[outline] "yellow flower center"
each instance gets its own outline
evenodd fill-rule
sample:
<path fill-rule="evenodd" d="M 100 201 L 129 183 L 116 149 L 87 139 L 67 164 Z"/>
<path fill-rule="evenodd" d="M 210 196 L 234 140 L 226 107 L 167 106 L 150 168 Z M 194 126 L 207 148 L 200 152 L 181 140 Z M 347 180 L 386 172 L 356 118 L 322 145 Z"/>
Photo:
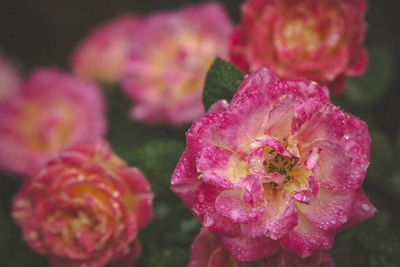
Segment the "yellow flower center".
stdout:
<path fill-rule="evenodd" d="M 21 114 L 16 126 L 24 141 L 30 147 L 38 151 L 50 151 L 57 150 L 63 147 L 68 140 L 73 129 L 73 125 L 75 118 L 74 110 L 69 102 L 65 101 L 57 101 L 53 102 L 45 101 L 37 101 L 34 103 L 30 103 L 24 104 Z"/>
<path fill-rule="evenodd" d="M 294 178 L 291 174 L 291 172 L 296 165 L 298 161 L 294 158 L 286 158 L 279 154 L 277 154 L 273 159 L 264 162 L 264 167 L 266 172 L 271 173 L 278 173 L 284 175 L 285 177 L 284 183 L 288 182 Z M 273 154 L 274 150 L 272 150 Z"/>

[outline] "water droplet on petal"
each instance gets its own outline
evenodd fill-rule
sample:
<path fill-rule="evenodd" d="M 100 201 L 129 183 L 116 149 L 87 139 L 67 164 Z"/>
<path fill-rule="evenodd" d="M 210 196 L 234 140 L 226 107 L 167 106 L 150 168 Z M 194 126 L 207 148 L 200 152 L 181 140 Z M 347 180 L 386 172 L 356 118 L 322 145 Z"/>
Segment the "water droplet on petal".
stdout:
<path fill-rule="evenodd" d="M 361 204 L 363 205 L 361 206 L 364 211 L 369 211 L 370 209 L 369 205 L 364 203 L 365 204 Z"/>

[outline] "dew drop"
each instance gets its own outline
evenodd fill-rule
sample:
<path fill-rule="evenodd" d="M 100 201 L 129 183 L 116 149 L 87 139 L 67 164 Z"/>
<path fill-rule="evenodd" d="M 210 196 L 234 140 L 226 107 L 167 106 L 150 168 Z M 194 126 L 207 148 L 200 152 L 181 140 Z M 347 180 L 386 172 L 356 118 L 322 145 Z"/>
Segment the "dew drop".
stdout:
<path fill-rule="evenodd" d="M 206 215 L 204 218 L 203 223 L 204 227 L 209 227 L 213 225 L 214 223 L 214 219 L 211 217 Z"/>
<path fill-rule="evenodd" d="M 364 211 L 369 211 L 370 209 L 369 205 L 364 203 L 365 204 L 361 204 L 363 205 L 361 206 Z"/>

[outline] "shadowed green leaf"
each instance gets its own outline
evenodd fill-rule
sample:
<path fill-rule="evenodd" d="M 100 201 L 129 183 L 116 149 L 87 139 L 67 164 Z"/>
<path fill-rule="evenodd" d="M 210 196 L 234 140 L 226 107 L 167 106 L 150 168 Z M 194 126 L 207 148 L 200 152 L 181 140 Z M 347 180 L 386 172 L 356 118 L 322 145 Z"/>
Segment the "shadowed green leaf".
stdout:
<path fill-rule="evenodd" d="M 206 76 L 205 85 L 203 93 L 203 103 L 206 111 L 208 111 L 209 107 L 217 101 L 223 99 L 230 101 L 237 90 L 245 75 L 244 73 L 235 66 L 226 61 L 219 58 L 216 58 L 210 68 Z"/>

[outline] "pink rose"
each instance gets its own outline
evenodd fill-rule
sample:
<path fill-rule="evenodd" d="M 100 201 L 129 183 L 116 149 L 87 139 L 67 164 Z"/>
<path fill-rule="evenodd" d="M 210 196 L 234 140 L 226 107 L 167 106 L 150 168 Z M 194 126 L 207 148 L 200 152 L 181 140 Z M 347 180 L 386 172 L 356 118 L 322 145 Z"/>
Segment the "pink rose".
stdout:
<path fill-rule="evenodd" d="M 128 58 L 129 49 L 133 41 L 137 38 L 136 33 L 140 27 L 141 23 L 141 18 L 133 15 L 126 15 L 113 20 L 94 29 L 77 47 L 73 52 L 72 57 L 72 68 L 77 75 L 96 79 L 104 82 L 111 83 L 119 82 L 124 72 Z"/>
<path fill-rule="evenodd" d="M 137 168 L 131 168 L 122 160 L 111 151 L 109 145 L 103 141 L 98 141 L 91 143 L 81 144 L 60 153 L 58 157 L 48 163 L 45 168 L 31 176 L 27 179 L 13 201 L 13 216 L 15 220 L 22 228 L 24 238 L 34 250 L 49 257 L 52 266 L 61 267 L 79 267 L 83 266 L 96 267 L 108 264 L 112 266 L 131 266 L 140 254 L 140 245 L 136 238 L 138 230 L 148 224 L 152 217 L 152 194 L 148 183 L 145 178 Z"/>
<path fill-rule="evenodd" d="M 124 90 L 130 96 L 134 102 L 131 115 L 134 119 L 141 120 L 149 124 L 164 122 L 178 124 L 190 122 L 204 113 L 202 102 L 202 94 L 206 73 L 216 56 L 224 58 L 228 57 L 230 35 L 233 27 L 227 15 L 221 6 L 215 3 L 209 3 L 201 5 L 188 7 L 179 11 L 159 13 L 148 17 L 138 33 L 131 49 L 130 58 L 123 81 Z"/>
<path fill-rule="evenodd" d="M 231 259 L 223 244 L 220 237 L 208 231 L 203 228 L 193 242 L 191 246 L 191 258 L 188 267 L 218 267 L 222 266 L 227 267 L 265 267 L 269 266 L 290 267 L 302 266 L 325 267 L 334 267 L 334 263 L 328 252 L 322 251 L 315 252 L 312 256 L 303 259 L 286 251 L 277 251 L 274 255 L 256 261 L 246 262 L 240 262 Z"/>
<path fill-rule="evenodd" d="M 0 102 L 0 166 L 5 169 L 23 174 L 39 169 L 54 155 L 67 146 L 103 137 L 106 129 L 106 122 L 104 104 L 101 93 L 96 84 L 86 80 L 79 79 L 73 76 L 54 69 L 42 69 L 33 73 L 29 79 L 21 85 L 19 89 L 8 95 Z"/>
<path fill-rule="evenodd" d="M 367 53 L 362 44 L 364 36 L 365 27 L 364 18 L 366 7 L 365 0 L 248 0 L 242 7 L 242 23 L 236 29 L 233 35 L 231 57 L 232 61 L 245 71 L 253 71 L 263 66 L 267 67 L 281 78 L 288 79 L 303 77 L 316 81 L 327 86 L 332 92 L 339 93 L 345 89 L 347 76 L 358 75 L 363 73 L 367 65 Z"/>
<path fill-rule="evenodd" d="M 17 89 L 21 82 L 20 74 L 19 74 L 17 69 L 13 63 L 0 52 L 0 100 L 5 97 L 5 95 L 10 93 Z"/>
<path fill-rule="evenodd" d="M 302 257 L 310 256 L 315 250 L 326 250 L 330 248 L 336 231 L 367 219 L 375 213 L 376 209 L 365 196 L 361 188 L 369 162 L 370 139 L 366 124 L 357 118 L 340 110 L 329 101 L 328 89 L 308 80 L 280 80 L 264 68 L 246 76 L 229 105 L 223 101 L 215 104 L 205 116 L 195 121 L 186 134 L 187 146 L 173 174 L 171 190 L 175 192 L 189 208 L 207 230 L 220 234 L 225 247 L 233 259 L 240 261 L 251 261 L 270 256 L 280 247 Z"/>

